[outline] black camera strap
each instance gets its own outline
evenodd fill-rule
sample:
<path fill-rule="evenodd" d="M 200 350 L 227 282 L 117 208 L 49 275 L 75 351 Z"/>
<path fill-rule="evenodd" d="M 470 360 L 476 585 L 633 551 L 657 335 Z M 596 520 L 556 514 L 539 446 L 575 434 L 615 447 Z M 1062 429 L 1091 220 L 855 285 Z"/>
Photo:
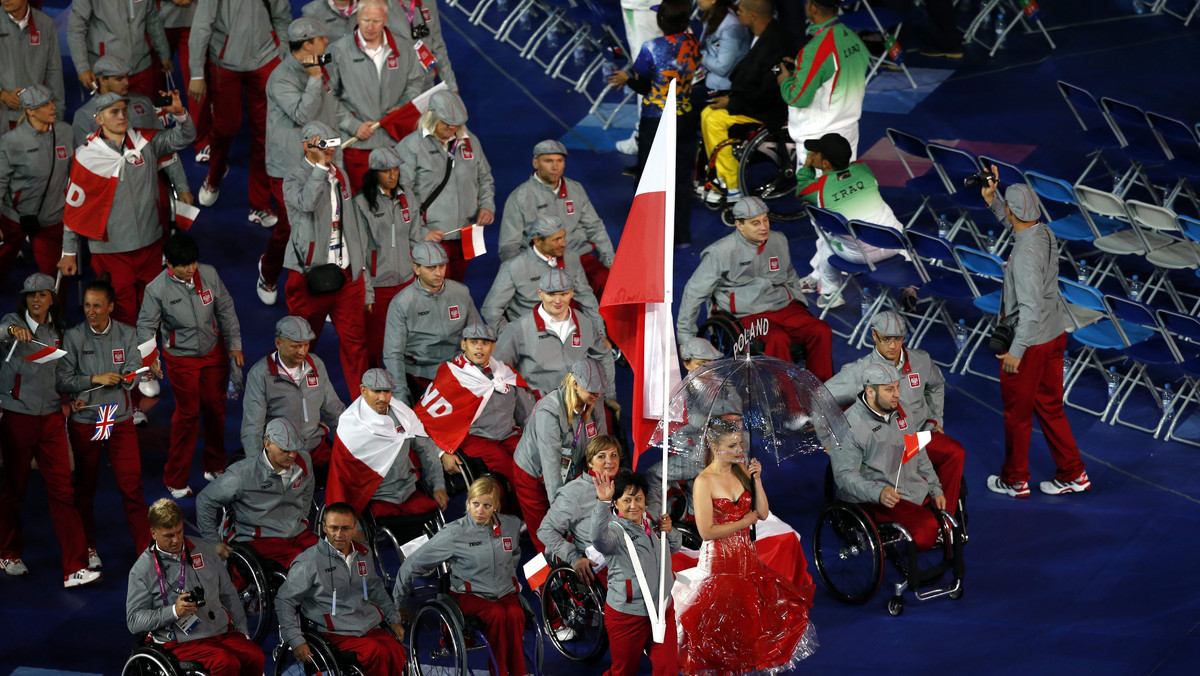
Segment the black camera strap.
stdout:
<path fill-rule="evenodd" d="M 440 195 L 446 186 L 450 178 L 453 167 L 453 156 L 448 154 L 446 160 L 446 167 L 444 176 L 439 184 L 422 203 L 420 207 L 420 212 L 423 219 L 429 208 Z"/>
<path fill-rule="evenodd" d="M 47 194 L 49 193 L 52 185 L 57 167 L 57 128 L 56 130 L 57 121 L 51 123 L 52 141 L 50 148 L 50 155 L 51 167 L 50 174 L 47 180 L 45 188 L 42 193 L 37 210 L 34 212 L 34 216 L 38 218 L 40 224 L 40 214 L 44 205 Z"/>

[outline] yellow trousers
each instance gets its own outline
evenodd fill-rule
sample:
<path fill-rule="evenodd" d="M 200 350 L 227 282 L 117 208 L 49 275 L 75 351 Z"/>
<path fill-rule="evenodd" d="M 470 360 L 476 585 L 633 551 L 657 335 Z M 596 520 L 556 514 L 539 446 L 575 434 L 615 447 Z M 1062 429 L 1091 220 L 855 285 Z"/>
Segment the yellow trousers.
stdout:
<path fill-rule="evenodd" d="M 744 115 L 732 115 L 725 109 L 715 109 L 710 106 L 701 110 L 700 123 L 701 131 L 707 153 L 711 159 L 714 148 L 729 137 L 729 129 L 732 125 L 744 123 L 762 124 L 760 120 Z M 731 145 L 726 145 L 717 154 L 715 165 L 717 177 L 723 180 L 728 190 L 739 188 L 738 173 L 738 161 L 733 155 Z"/>

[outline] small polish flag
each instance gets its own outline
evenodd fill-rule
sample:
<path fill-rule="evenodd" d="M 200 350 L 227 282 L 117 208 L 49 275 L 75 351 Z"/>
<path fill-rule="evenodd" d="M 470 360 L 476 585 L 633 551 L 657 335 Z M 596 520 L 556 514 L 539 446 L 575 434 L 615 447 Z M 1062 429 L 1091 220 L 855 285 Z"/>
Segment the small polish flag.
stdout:
<path fill-rule="evenodd" d="M 148 366 L 143 366 L 134 372 L 126 374 L 122 376 L 122 380 L 126 383 L 131 383 L 133 382 L 144 373 L 150 370 Z"/>
<path fill-rule="evenodd" d="M 157 348 L 156 339 L 153 337 L 138 346 L 139 353 L 141 357 L 143 366 L 148 367 L 157 360 L 159 353 Z"/>
<path fill-rule="evenodd" d="M 923 448 L 931 441 L 932 431 L 923 431 L 915 434 L 904 435 L 905 447 L 901 459 L 901 465 L 905 464 L 918 454 L 919 451 Z"/>
<path fill-rule="evenodd" d="M 176 225 L 183 230 L 189 230 L 200 213 L 200 209 L 193 205 L 182 202 L 177 197 L 174 201 L 174 206 L 176 218 Z"/>
<path fill-rule="evenodd" d="M 462 228 L 461 232 L 463 256 L 464 260 L 469 260 L 486 253 L 486 247 L 483 234 L 483 227 L 473 224 Z"/>
<path fill-rule="evenodd" d="M 50 362 L 58 359 L 65 355 L 67 351 L 51 346 L 45 346 L 23 358 L 27 361 L 40 364 Z"/>
<path fill-rule="evenodd" d="M 547 579 L 550 571 L 550 567 L 547 562 L 544 554 L 539 554 L 523 565 L 523 571 L 530 588 L 539 591 Z"/>

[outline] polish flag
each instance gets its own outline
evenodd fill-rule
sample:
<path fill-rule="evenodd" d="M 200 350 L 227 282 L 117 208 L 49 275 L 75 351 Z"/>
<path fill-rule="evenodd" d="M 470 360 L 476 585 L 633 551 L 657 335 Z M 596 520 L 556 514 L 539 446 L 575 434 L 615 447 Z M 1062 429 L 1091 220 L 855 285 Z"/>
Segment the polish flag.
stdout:
<path fill-rule="evenodd" d="M 464 260 L 469 260 L 486 253 L 486 247 L 483 234 L 483 227 L 473 224 L 462 228 L 461 235 L 462 248 Z"/>
<path fill-rule="evenodd" d="M 52 346 L 45 346 L 23 358 L 27 361 L 40 364 L 57 360 L 66 354 L 66 351 Z"/>
<path fill-rule="evenodd" d="M 400 452 L 406 439 L 427 435 L 424 428 L 414 412 L 396 398 L 391 399 L 390 407 L 403 429 L 398 430 L 390 416 L 378 414 L 360 397 L 353 402 L 340 417 L 332 451 L 327 482 L 326 504 L 345 502 L 351 504 L 359 514 L 365 508 Z"/>
<path fill-rule="evenodd" d="M 398 140 L 402 139 L 417 128 L 417 124 L 420 117 L 428 108 L 430 98 L 435 92 L 450 89 L 445 83 L 439 83 L 438 85 L 424 92 L 405 105 L 390 113 L 380 120 L 380 125 L 393 138 Z"/>
<path fill-rule="evenodd" d="M 153 337 L 138 346 L 140 356 L 141 356 L 143 366 L 148 367 L 158 359 L 159 355 L 156 339 Z"/>
<path fill-rule="evenodd" d="M 176 219 L 176 225 L 183 230 L 190 230 L 201 209 L 193 205 L 180 201 L 177 197 L 174 200 L 174 207 Z"/>
<path fill-rule="evenodd" d="M 539 553 L 523 565 L 523 571 L 530 589 L 537 591 L 540 594 L 541 589 L 548 577 L 550 571 L 550 567 L 543 553 Z"/>
<path fill-rule="evenodd" d="M 932 431 L 922 431 L 915 434 L 904 435 L 905 448 L 902 454 L 900 464 L 905 464 L 917 455 L 919 451 L 927 445 L 931 441 L 932 435 Z"/>
<path fill-rule="evenodd" d="M 489 362 L 493 377 L 489 379 L 480 369 L 466 359 L 465 355 L 459 354 L 455 359 L 440 366 L 434 378 L 414 408 L 414 413 L 420 420 L 427 434 L 439 448 L 451 452 L 457 449 L 467 435 L 471 425 L 482 413 L 493 392 L 507 393 L 511 387 L 529 387 L 522 377 L 501 361 L 493 359 Z"/>
<path fill-rule="evenodd" d="M 91 135 L 83 146 L 77 149 L 70 174 L 63 217 L 64 225 L 79 235 L 92 239 L 104 239 L 122 167 L 127 163 L 127 156 L 140 161 L 142 152 L 152 134 L 144 135 L 135 129 L 129 129 L 122 152 L 110 148 L 101 136 L 100 130 Z"/>
<path fill-rule="evenodd" d="M 122 380 L 126 383 L 132 383 L 143 374 L 151 369 L 147 366 L 142 366 L 135 371 L 122 376 Z"/>

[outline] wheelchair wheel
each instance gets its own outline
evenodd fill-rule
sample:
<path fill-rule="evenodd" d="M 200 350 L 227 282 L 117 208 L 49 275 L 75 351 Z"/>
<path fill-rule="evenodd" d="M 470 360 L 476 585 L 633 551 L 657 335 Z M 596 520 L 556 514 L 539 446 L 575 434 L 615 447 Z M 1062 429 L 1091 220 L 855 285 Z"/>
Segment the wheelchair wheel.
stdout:
<path fill-rule="evenodd" d="M 603 591 L 581 580 L 571 567 L 557 567 L 550 572 L 541 590 L 541 603 L 542 615 L 547 621 L 546 632 L 555 649 L 572 662 L 586 663 L 596 660 L 607 650 L 607 635 L 604 628 L 604 607 L 605 599 Z"/>
<path fill-rule="evenodd" d="M 523 594 L 518 593 L 518 601 L 524 612 L 526 623 L 525 629 L 527 634 L 523 641 L 523 649 L 527 672 L 535 676 L 539 676 L 543 673 L 544 655 L 544 645 L 542 625 L 537 614 L 535 614 L 531 605 Z"/>
<path fill-rule="evenodd" d="M 796 195 L 796 152 L 795 144 L 786 129 L 771 131 L 762 131 L 749 140 L 742 148 L 738 169 L 739 183 L 742 194 L 760 197 L 766 202 L 771 220 L 789 221 L 803 219 L 806 215 L 803 203 Z"/>
<path fill-rule="evenodd" d="M 714 309 L 706 321 L 698 327 L 697 335 L 706 339 L 720 352 L 727 357 L 732 355 L 733 349 L 743 330 L 739 321 L 730 313 Z"/>
<path fill-rule="evenodd" d="M 134 650 L 132 654 L 128 657 L 122 671 L 122 676 L 183 676 L 190 673 L 203 673 L 203 666 L 196 662 L 179 662 L 174 656 L 164 649 L 155 645 L 142 645 Z"/>
<path fill-rule="evenodd" d="M 271 630 L 275 621 L 272 583 L 257 553 L 243 544 L 234 544 L 227 563 L 230 575 L 233 580 L 245 612 L 249 637 L 256 644 L 261 644 Z"/>
<path fill-rule="evenodd" d="M 281 642 L 274 652 L 275 676 L 364 676 L 362 670 L 355 663 L 341 664 L 330 645 L 323 637 L 306 630 L 304 637 L 311 651 L 312 659 L 308 662 L 300 662 L 296 660 L 293 652 L 287 644 Z"/>
<path fill-rule="evenodd" d="M 364 531 L 374 558 L 376 570 L 389 592 L 393 589 L 399 570 L 404 561 L 404 556 L 401 548 L 402 544 L 390 529 L 382 527 L 366 514 L 361 521 L 364 525 Z"/>
<path fill-rule="evenodd" d="M 439 599 L 430 602 L 418 609 L 409 632 L 409 654 L 410 664 L 415 674 L 433 676 L 467 676 L 466 658 L 467 646 L 457 608 L 451 609 L 446 602 Z"/>
<path fill-rule="evenodd" d="M 883 573 L 883 553 L 879 535 L 875 525 L 862 509 L 852 504 L 838 502 L 827 506 L 819 519 L 813 545 L 815 561 L 819 575 L 828 591 L 842 602 L 860 606 L 873 598 L 882 583 Z"/>

